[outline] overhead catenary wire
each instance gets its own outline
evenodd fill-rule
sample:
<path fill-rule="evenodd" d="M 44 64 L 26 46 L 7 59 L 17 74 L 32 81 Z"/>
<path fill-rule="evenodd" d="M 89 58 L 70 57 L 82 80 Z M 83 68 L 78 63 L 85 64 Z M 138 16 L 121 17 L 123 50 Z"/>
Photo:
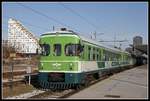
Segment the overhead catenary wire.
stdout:
<path fill-rule="evenodd" d="M 3 24 L 3 28 L 6 28 L 5 31 L 3 30 L 4 32 L 6 31 L 8 33 L 10 32 L 8 30 L 9 30 L 7 25 L 7 26 Z M 27 31 L 29 31 L 30 33 L 33 32 L 31 29 L 30 31 L 19 21 L 22 27 L 23 26 Z M 38 36 L 37 35 L 34 35 L 34 37 L 38 38 Z M 7 16 L 9 19 L 10 17 Z M 34 26 L 34 27 L 36 27 Z M 5 16 L 6 17 L 6 16 Z M 11 18 L 12 18 L 12 17 Z M 15 19 L 16 20 L 16 19 Z M 29 24 L 28 24 L 29 25 Z M 32 25 L 33 26 L 33 25 Z"/>
<path fill-rule="evenodd" d="M 43 30 L 49 30 L 49 29 L 39 26 L 32 24 L 28 22 L 24 21 L 20 20 L 22 21 L 18 20 L 21 22 L 26 24 L 35 28 L 39 28 Z M 14 18 L 12 17 L 4 16 L 8 18 Z"/>
<path fill-rule="evenodd" d="M 83 16 L 82 16 L 74 10 L 71 8 L 67 6 L 60 2 L 57 2 L 66 9 L 70 11 L 72 13 L 78 16 L 87 23 L 93 27 L 93 28 L 97 30 L 96 28 L 100 29 L 99 28 L 99 27 L 94 24 L 86 18 Z"/>
<path fill-rule="evenodd" d="M 47 28 L 45 28 L 35 25 L 29 23 L 24 21 L 20 21 L 27 24 L 36 28 L 40 28 L 44 30 L 50 30 Z"/>
<path fill-rule="evenodd" d="M 110 40 L 108 41 L 98 41 L 101 42 L 127 42 L 129 40 L 116 40 L 114 41 Z"/>
<path fill-rule="evenodd" d="M 25 8 L 30 10 L 35 13 L 44 17 L 57 23 L 62 25 L 71 29 L 74 29 L 76 31 L 81 33 L 82 32 L 73 28 L 72 27 L 65 24 L 61 22 L 56 19 L 45 14 L 32 8 L 21 3 L 16 3 L 19 5 L 20 5 Z"/>

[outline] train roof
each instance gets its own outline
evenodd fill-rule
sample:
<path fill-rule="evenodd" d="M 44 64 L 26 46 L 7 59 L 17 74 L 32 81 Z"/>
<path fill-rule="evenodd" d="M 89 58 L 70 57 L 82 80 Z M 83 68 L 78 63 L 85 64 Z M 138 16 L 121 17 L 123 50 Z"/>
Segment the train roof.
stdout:
<path fill-rule="evenodd" d="M 89 42 L 104 48 L 105 49 L 110 51 L 110 48 L 114 53 L 114 51 L 117 52 L 121 52 L 129 54 L 131 54 L 127 52 L 116 48 L 111 47 L 107 45 L 101 43 L 92 39 L 79 35 L 78 36 L 83 40 Z"/>
<path fill-rule="evenodd" d="M 51 31 L 49 32 L 44 32 L 46 33 L 41 35 L 41 36 L 48 35 L 52 35 L 58 33 L 65 34 L 69 34 L 76 35 L 78 34 L 68 31 Z"/>
<path fill-rule="evenodd" d="M 53 35 L 57 33 L 66 34 L 72 35 L 76 35 L 84 41 L 94 44 L 98 46 L 102 47 L 107 50 L 110 51 L 110 50 L 114 52 L 121 52 L 122 54 L 122 52 L 127 54 L 131 54 L 123 50 L 120 50 L 116 48 L 111 47 L 107 45 L 106 45 L 94 40 L 81 35 L 72 31 L 60 31 L 62 30 L 58 31 L 44 32 L 46 33 L 41 35 L 41 36 L 48 35 Z"/>

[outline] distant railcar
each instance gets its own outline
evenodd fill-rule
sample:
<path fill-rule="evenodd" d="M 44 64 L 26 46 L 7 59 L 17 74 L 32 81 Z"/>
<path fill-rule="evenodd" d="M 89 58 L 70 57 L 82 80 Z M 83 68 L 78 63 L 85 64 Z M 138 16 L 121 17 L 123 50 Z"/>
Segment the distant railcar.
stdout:
<path fill-rule="evenodd" d="M 74 87 L 84 84 L 88 83 L 87 82 L 88 75 L 92 75 L 96 78 L 98 78 L 105 73 L 106 73 L 111 70 L 116 70 L 122 67 L 132 65 L 136 62 L 135 61 L 131 56 L 130 54 L 124 51 L 106 46 L 102 44 L 91 39 L 86 38 L 77 34 L 72 31 L 62 30 L 64 31 L 57 31 L 49 32 L 45 34 L 41 35 L 39 43 L 41 47 L 41 54 L 39 68 L 39 72 L 38 79 L 39 83 L 42 88 L 51 89 L 64 89 Z"/>

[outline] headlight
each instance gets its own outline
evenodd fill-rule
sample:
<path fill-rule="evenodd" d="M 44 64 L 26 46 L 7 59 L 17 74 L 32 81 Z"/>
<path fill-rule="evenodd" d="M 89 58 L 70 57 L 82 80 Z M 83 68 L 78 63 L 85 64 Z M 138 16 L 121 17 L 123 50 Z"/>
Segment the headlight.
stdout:
<path fill-rule="evenodd" d="M 43 69 L 43 63 L 40 62 L 38 66 L 40 68 L 38 69 Z"/>
<path fill-rule="evenodd" d="M 73 63 L 70 63 L 70 66 L 73 66 Z"/>
<path fill-rule="evenodd" d="M 73 70 L 73 63 L 70 63 L 69 65 L 69 69 L 72 70 Z"/>

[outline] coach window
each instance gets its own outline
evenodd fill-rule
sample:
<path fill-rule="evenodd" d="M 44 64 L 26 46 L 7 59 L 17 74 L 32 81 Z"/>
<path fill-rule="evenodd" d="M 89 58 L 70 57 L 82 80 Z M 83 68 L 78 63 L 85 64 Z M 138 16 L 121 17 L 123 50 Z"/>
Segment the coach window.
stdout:
<path fill-rule="evenodd" d="M 105 56 L 106 56 L 105 59 L 105 61 L 109 61 L 109 52 L 107 50 Z"/>
<path fill-rule="evenodd" d="M 93 48 L 93 60 L 95 60 L 95 48 Z"/>
<path fill-rule="evenodd" d="M 99 52 L 97 48 L 97 60 L 99 60 Z"/>
<path fill-rule="evenodd" d="M 54 44 L 54 56 L 60 56 L 61 54 L 61 44 Z"/>
<path fill-rule="evenodd" d="M 86 58 L 85 57 L 85 54 L 84 49 L 86 49 L 85 45 L 83 45 L 83 49 L 84 47 L 82 54 L 82 59 Z"/>
<path fill-rule="evenodd" d="M 91 48 L 89 46 L 88 48 L 88 60 L 90 60 L 91 52 Z"/>
<path fill-rule="evenodd" d="M 114 61 L 117 61 L 117 54 L 115 54 L 114 57 Z"/>
<path fill-rule="evenodd" d="M 40 44 L 41 48 L 41 55 L 46 56 L 48 56 L 50 53 L 50 45 L 48 44 Z"/>

